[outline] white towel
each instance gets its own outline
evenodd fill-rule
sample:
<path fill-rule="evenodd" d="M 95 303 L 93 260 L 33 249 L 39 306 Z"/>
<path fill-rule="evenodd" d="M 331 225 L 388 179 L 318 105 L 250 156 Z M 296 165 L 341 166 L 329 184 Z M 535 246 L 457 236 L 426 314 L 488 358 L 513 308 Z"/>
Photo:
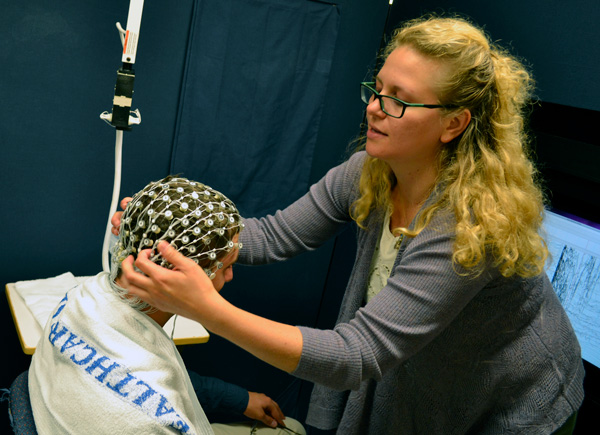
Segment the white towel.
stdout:
<path fill-rule="evenodd" d="M 15 282 L 15 289 L 24 300 L 42 329 L 43 329 L 50 315 L 54 310 L 67 291 L 75 287 L 80 283 L 81 279 L 76 278 L 72 273 L 67 272 L 57 276 L 44 279 L 21 281 Z"/>
<path fill-rule="evenodd" d="M 198 401 L 184 364 L 174 344 L 162 328 L 148 316 L 133 309 L 111 290 L 107 273 L 101 273 L 66 294 L 52 312 L 33 357 L 29 371 L 29 388 L 32 408 L 36 426 L 40 434 L 70 433 L 91 435 L 136 434 L 214 434 Z"/>

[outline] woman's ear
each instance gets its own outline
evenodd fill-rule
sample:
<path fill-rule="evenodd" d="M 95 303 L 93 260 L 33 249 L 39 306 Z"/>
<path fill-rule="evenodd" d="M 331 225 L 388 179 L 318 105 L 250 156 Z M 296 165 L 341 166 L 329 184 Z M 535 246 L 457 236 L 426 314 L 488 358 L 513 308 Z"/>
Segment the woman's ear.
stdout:
<path fill-rule="evenodd" d="M 440 138 L 441 143 L 448 143 L 460 135 L 466 128 L 469 124 L 471 120 L 471 112 L 467 109 L 463 109 L 460 113 L 452 117 L 447 118 L 443 121 L 445 125 L 445 127 Z"/>

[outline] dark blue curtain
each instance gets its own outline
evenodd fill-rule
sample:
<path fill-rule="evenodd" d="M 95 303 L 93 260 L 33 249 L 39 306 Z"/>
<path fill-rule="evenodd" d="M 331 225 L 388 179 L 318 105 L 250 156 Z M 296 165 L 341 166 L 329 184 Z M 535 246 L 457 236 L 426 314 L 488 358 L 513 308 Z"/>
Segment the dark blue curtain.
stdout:
<path fill-rule="evenodd" d="M 284 206 L 306 192 L 339 26 L 338 7 L 327 3 L 303 0 L 222 0 L 196 2 L 193 19 L 173 150 L 171 172 L 204 182 L 222 191 L 234 200 L 244 215 L 261 215 Z"/>
<path fill-rule="evenodd" d="M 339 7 L 330 3 L 304 0 L 234 0 L 206 1 L 196 0 L 194 7 L 174 138 L 170 172 L 209 184 L 231 198 L 244 216 L 260 216 L 284 207 L 306 192 L 310 183 L 321 120 L 323 115 L 341 19 Z M 224 296 L 234 304 L 262 316 L 287 323 L 314 325 L 318 316 L 321 296 L 326 280 L 333 242 L 321 249 L 287 262 L 258 268 L 235 267 L 235 279 L 224 288 Z M 264 392 L 276 399 L 289 415 L 300 417 L 304 412 L 297 407 L 300 382 L 262 362 L 217 336 L 211 336 L 209 343 L 199 346 L 190 346 L 181 350 L 187 366 L 203 374 L 216 376 L 254 391 Z"/>

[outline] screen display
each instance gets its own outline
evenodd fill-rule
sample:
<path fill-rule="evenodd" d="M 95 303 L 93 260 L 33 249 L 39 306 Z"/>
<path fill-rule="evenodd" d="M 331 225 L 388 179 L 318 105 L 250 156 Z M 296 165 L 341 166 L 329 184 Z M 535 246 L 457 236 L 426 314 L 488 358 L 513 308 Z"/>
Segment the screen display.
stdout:
<path fill-rule="evenodd" d="M 559 211 L 546 211 L 546 216 L 544 222 L 545 235 L 551 255 L 547 265 L 547 273 L 559 298 L 569 317 L 581 346 L 583 359 L 600 368 L 600 225 Z"/>

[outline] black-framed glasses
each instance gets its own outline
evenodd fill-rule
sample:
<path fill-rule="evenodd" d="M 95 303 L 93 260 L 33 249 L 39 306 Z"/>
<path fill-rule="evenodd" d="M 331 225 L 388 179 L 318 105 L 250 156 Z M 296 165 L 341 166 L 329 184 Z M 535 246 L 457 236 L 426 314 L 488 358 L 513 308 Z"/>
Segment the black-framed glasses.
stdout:
<path fill-rule="evenodd" d="M 375 99 L 379 100 L 382 111 L 389 116 L 396 118 L 400 118 L 405 114 L 406 107 L 420 107 L 433 109 L 434 108 L 453 108 L 457 106 L 441 105 L 427 104 L 409 103 L 394 97 L 380 94 L 375 88 L 375 82 L 361 82 L 361 100 L 368 105 Z"/>

